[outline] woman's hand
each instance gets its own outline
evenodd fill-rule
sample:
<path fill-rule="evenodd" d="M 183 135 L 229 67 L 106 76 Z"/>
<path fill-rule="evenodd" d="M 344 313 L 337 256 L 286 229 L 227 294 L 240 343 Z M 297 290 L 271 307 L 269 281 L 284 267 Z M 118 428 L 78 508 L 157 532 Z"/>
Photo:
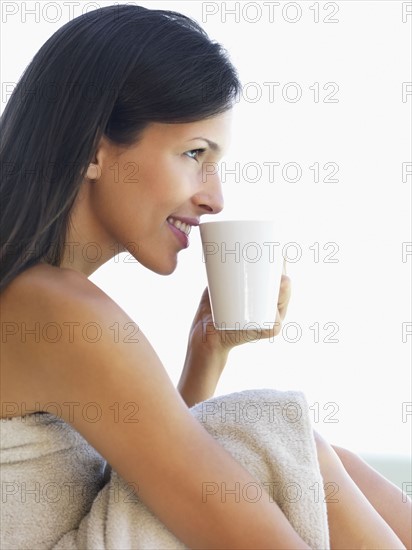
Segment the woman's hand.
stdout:
<path fill-rule="evenodd" d="M 285 317 L 291 294 L 291 280 L 286 274 L 282 274 L 277 309 L 276 320 L 273 329 L 231 330 L 218 330 L 214 328 L 210 303 L 208 288 L 206 287 L 203 293 L 189 333 L 189 343 L 194 343 L 206 350 L 217 352 L 228 353 L 232 348 L 245 343 L 257 340 L 271 338 L 279 334 L 281 328 L 282 322 Z"/>
<path fill-rule="evenodd" d="M 285 317 L 291 293 L 291 282 L 287 274 L 282 274 L 277 309 L 276 321 L 273 329 L 257 330 L 231 330 L 219 331 L 214 328 L 208 291 L 207 286 L 203 293 L 189 333 L 188 346 L 183 370 L 177 388 L 186 403 L 189 407 L 213 396 L 219 380 L 226 364 L 229 352 L 232 348 L 244 343 L 263 338 L 270 338 L 279 334 L 282 322 Z"/>

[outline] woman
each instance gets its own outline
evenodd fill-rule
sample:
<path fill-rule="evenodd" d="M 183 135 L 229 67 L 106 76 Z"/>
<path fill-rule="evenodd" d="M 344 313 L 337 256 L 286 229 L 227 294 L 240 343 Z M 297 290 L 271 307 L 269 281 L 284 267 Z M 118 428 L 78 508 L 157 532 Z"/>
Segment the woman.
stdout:
<path fill-rule="evenodd" d="M 139 479 L 139 496 L 178 538 L 191 548 L 308 548 L 276 503 L 262 500 L 251 508 L 247 502 L 226 502 L 224 509 L 211 499 L 206 505 L 198 496 L 204 479 L 251 482 L 255 479 L 216 442 L 192 416 L 187 408 L 212 396 L 232 346 L 245 343 L 234 333 L 223 341 L 211 328 L 211 313 L 207 290 L 203 294 L 191 328 L 185 364 L 177 393 L 152 347 L 140 330 L 133 346 L 126 340 L 134 321 L 87 277 L 117 253 L 127 250 L 148 269 L 165 276 L 175 270 L 178 254 L 185 245 L 180 235 L 198 224 L 202 215 L 221 212 L 223 200 L 218 174 L 204 170 L 208 163 L 218 163 L 228 146 L 232 103 L 240 87 L 237 75 L 221 47 L 211 41 L 197 24 L 179 13 L 123 5 L 111 6 L 88 13 L 63 26 L 45 43 L 27 68 L 2 115 L 1 176 L 2 217 L 1 222 L 1 306 L 3 319 L 17 330 L 24 323 L 54 324 L 73 330 L 92 322 L 99 332 L 98 340 L 68 332 L 71 336 L 52 343 L 48 337 L 23 340 L 14 333 L 2 346 L 2 419 L 10 421 L 41 413 L 41 404 L 57 403 L 62 421 L 71 425 L 91 445 L 82 449 L 96 478 L 96 488 L 102 481 L 102 457 L 128 482 Z M 410 548 L 410 501 L 403 503 L 400 491 L 352 453 L 330 445 L 315 433 L 317 455 L 323 479 L 339 483 L 339 502 L 328 506 L 331 548 Z M 103 412 L 111 410 L 114 400 L 121 405 L 138 404 L 139 423 L 116 422 L 112 416 L 103 416 L 97 424 L 63 404 L 98 403 Z M 291 290 L 289 277 L 282 276 L 276 333 L 286 313 Z M 11 547 L 14 536 L 6 501 L 2 508 L 2 548 Z M 83 252 L 90 243 L 100 252 L 96 261 Z M 37 519 L 27 515 L 18 521 L 31 523 L 34 535 Z M 91 506 L 90 497 L 84 496 L 78 510 Z M 120 338 L 114 338 L 113 326 L 120 327 Z M 208 325 L 208 337 L 204 342 L 203 329 Z M 258 336 L 274 336 L 269 330 Z M 32 433 L 26 425 L 24 438 Z M 173 447 L 167 436 L 173 432 Z"/>

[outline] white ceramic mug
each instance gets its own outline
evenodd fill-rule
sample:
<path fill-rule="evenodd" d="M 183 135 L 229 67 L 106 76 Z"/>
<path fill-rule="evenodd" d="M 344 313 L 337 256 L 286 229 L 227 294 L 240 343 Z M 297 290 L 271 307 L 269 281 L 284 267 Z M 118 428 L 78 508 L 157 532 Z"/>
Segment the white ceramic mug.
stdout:
<path fill-rule="evenodd" d="M 220 330 L 245 330 L 273 328 L 276 318 L 277 307 L 283 264 L 281 243 L 276 240 L 277 234 L 275 221 L 233 220 L 235 221 L 217 221 L 201 223 L 199 227 L 202 242 L 203 258 L 206 268 L 214 327 Z"/>

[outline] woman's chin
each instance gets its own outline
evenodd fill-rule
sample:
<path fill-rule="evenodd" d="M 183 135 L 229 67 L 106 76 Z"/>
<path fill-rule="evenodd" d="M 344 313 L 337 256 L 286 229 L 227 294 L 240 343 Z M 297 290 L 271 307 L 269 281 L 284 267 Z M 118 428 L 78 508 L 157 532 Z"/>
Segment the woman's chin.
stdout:
<path fill-rule="evenodd" d="M 159 261 L 150 261 L 144 262 L 140 261 L 140 263 L 150 270 L 160 275 L 166 276 L 172 274 L 175 270 L 177 266 L 177 255 L 172 258 L 163 258 Z"/>

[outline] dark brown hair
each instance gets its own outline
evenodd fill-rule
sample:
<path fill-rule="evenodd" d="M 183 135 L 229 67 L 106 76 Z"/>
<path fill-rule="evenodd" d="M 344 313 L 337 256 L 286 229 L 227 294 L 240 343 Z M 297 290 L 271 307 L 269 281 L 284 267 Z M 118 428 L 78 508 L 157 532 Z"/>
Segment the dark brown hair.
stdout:
<path fill-rule="evenodd" d="M 43 261 L 56 266 L 60 265 L 72 207 L 89 164 L 94 158 L 98 143 L 103 134 L 115 143 L 128 145 L 136 142 L 143 129 L 151 122 L 179 123 L 200 120 L 220 113 L 231 107 L 240 88 L 237 74 L 222 46 L 211 40 L 206 33 L 195 21 L 177 12 L 149 9 L 131 5 L 113 5 L 88 12 L 64 25 L 46 41 L 27 67 L 10 97 L 0 121 L 0 196 L 1 206 L 0 233 L 0 292 L 18 274 L 33 264 Z"/>

